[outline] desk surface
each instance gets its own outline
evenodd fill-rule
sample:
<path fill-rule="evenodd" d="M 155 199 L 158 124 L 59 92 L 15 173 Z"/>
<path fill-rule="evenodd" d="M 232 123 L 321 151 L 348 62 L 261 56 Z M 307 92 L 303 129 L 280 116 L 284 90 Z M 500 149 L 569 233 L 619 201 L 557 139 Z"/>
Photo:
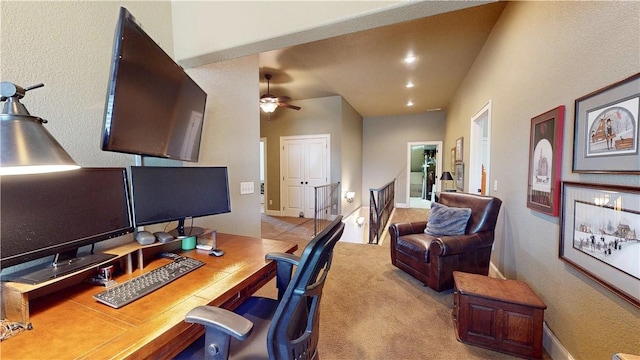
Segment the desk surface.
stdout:
<path fill-rule="evenodd" d="M 180 254 L 204 261 L 206 265 L 188 274 L 144 297 L 119 309 L 113 309 L 94 300 L 92 296 L 105 288 L 83 283 L 32 301 L 30 320 L 34 327 L 0 343 L 0 353 L 3 359 L 63 359 L 78 358 L 83 359 L 169 357 L 178 352 L 203 333 L 202 327 L 184 322 L 184 315 L 196 306 L 211 305 L 232 308 L 238 304 L 236 300 L 252 293 L 274 276 L 275 263 L 264 260 L 265 254 L 271 252 L 293 252 L 297 248 L 295 244 L 279 241 L 224 234 L 218 234 L 218 247 L 226 251 L 223 257 L 209 256 L 207 251 L 197 250 L 184 251 Z M 155 259 L 141 271 L 147 272 L 169 262 L 169 259 Z M 142 273 L 139 269 L 131 274 L 124 274 L 116 277 L 117 281 L 121 282 Z"/>

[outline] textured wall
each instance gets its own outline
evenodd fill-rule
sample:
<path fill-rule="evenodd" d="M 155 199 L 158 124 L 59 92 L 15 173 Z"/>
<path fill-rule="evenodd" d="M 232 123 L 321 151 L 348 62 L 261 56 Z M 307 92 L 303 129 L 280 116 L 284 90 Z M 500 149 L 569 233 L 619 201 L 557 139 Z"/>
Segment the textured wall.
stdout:
<path fill-rule="evenodd" d="M 438 111 L 402 116 L 396 116 L 365 118 L 363 128 L 363 178 L 362 195 L 366 205 L 369 198 L 369 189 L 381 187 L 396 178 L 396 202 L 405 202 L 407 198 L 406 194 L 407 174 L 407 142 L 440 141 L 445 138 L 445 111 Z M 445 152 L 450 146 L 444 146 Z M 445 163 L 442 168 L 447 168 Z"/>
<path fill-rule="evenodd" d="M 342 156 L 340 160 L 342 177 L 340 178 L 342 192 L 341 196 L 342 204 L 342 214 L 346 216 L 353 212 L 362 205 L 368 206 L 368 198 L 361 198 L 362 180 L 363 148 L 363 119 L 347 101 L 342 98 L 342 130 L 340 135 L 341 151 Z M 347 203 L 344 197 L 346 191 L 354 191 L 357 195 L 351 204 Z"/>
<path fill-rule="evenodd" d="M 505 276 L 527 281 L 546 303 L 545 322 L 575 359 L 607 359 L 617 352 L 640 354 L 640 311 L 558 259 L 559 219 L 526 209 L 526 191 L 528 172 L 530 118 L 561 105 L 566 105 L 562 170 L 562 180 L 616 184 L 640 185 L 638 176 L 572 174 L 574 100 L 640 71 L 640 2 L 513 2 L 508 4 L 474 65 L 461 86 L 447 115 L 446 149 L 452 147 L 456 138 L 463 136 L 468 140 L 470 118 L 489 100 L 493 101 L 492 125 L 491 184 L 496 179 L 499 184 L 498 192 L 491 192 L 504 201 L 492 260 Z M 469 150 L 465 149 L 464 158 L 469 158 Z"/>
<path fill-rule="evenodd" d="M 105 100 L 109 75 L 114 33 L 120 5 L 127 7 L 142 24 L 146 32 L 170 55 L 173 51 L 171 24 L 171 7 L 169 2 L 103 2 L 1 1 L 0 79 L 25 86 L 43 82 L 45 87 L 28 92 L 23 102 L 32 115 L 41 117 L 49 121 L 45 126 L 81 167 L 127 167 L 134 164 L 134 156 L 125 154 L 101 151 L 100 146 Z M 116 239 L 99 243 L 98 248 L 115 243 L 133 241 L 131 234 Z"/>
<path fill-rule="evenodd" d="M 259 177 L 260 165 L 259 158 L 259 109 L 255 101 L 259 97 L 256 82 L 258 78 L 258 56 L 254 55 L 186 70 L 192 78 L 199 83 L 208 94 L 200 157 L 198 165 L 228 166 L 232 213 L 212 216 L 194 220 L 194 223 L 224 232 L 252 236 L 261 236 Z M 255 193 L 240 195 L 240 182 L 253 182 Z"/>

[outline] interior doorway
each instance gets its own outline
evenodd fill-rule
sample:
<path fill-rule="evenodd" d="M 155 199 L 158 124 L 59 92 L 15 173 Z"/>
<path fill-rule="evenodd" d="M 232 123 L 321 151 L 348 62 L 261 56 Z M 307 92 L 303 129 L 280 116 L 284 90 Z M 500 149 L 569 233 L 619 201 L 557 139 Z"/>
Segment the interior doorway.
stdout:
<path fill-rule="evenodd" d="M 330 177 L 330 134 L 319 134 L 315 135 L 280 136 L 280 150 L 281 196 L 281 202 L 282 216 L 313 218 L 315 213 L 315 186 L 327 185 Z"/>
<path fill-rule="evenodd" d="M 489 195 L 490 191 L 490 160 L 491 130 L 491 113 L 492 103 L 490 99 L 487 104 L 481 109 L 471 118 L 470 147 L 469 178 L 469 192 L 484 195 Z"/>
<path fill-rule="evenodd" d="M 407 185 L 406 189 L 407 199 L 407 207 L 412 208 L 430 208 L 432 201 L 435 201 L 435 192 L 440 191 L 439 177 L 442 172 L 441 160 L 441 156 L 442 141 L 425 141 L 423 142 L 409 142 L 407 149 Z"/>

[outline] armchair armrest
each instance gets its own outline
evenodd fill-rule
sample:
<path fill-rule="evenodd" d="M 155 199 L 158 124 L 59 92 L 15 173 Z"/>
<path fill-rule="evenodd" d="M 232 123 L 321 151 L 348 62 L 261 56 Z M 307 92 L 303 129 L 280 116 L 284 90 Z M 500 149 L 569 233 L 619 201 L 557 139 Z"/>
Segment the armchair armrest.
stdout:
<path fill-rule="evenodd" d="M 276 284 L 278 291 L 278 300 L 282 299 L 285 291 L 291 279 L 293 270 L 293 266 L 298 266 L 301 257 L 292 254 L 286 253 L 277 253 L 275 252 L 266 254 L 265 259 L 268 260 L 274 260 L 276 263 Z"/>
<path fill-rule="evenodd" d="M 431 243 L 429 249 L 432 256 L 447 256 L 469 252 L 478 249 L 492 246 L 493 242 L 493 235 L 489 232 L 482 232 L 473 234 L 454 236 L 442 236 L 434 239 Z"/>
<path fill-rule="evenodd" d="M 203 325 L 208 328 L 210 327 L 242 341 L 246 339 L 251 333 L 253 326 L 252 322 L 241 316 L 232 312 L 221 308 L 210 306 L 199 306 L 188 312 L 185 317 L 185 321 L 191 323 L 195 323 Z"/>
<path fill-rule="evenodd" d="M 400 223 L 395 223 L 390 226 L 389 230 L 391 234 L 398 238 L 402 236 L 410 234 L 421 233 L 425 230 L 428 221 L 418 221 L 420 222 Z"/>

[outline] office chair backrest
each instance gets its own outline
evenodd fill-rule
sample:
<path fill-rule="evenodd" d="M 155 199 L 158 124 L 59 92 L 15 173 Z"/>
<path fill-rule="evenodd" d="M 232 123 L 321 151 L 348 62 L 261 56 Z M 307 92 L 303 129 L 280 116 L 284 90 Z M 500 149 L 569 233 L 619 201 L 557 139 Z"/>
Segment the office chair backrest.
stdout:
<path fill-rule="evenodd" d="M 344 226 L 341 215 L 326 228 L 310 241 L 303 251 L 297 268 L 279 304 L 268 332 L 267 345 L 270 359 L 314 359 L 317 355 L 317 347 L 319 335 L 319 306 L 325 279 L 330 268 L 334 246 L 343 234 Z"/>

